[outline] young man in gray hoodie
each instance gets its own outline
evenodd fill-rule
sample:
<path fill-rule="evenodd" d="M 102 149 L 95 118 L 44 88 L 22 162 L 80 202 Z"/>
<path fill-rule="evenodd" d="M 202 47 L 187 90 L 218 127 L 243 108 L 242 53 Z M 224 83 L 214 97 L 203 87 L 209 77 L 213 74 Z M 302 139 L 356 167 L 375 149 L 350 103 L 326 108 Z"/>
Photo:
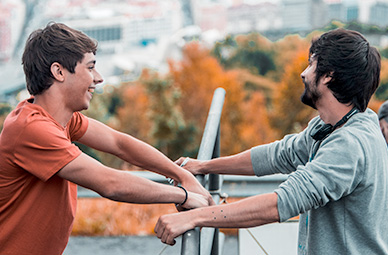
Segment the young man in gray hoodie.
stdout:
<path fill-rule="evenodd" d="M 378 117 L 373 111 L 367 108 L 368 102 L 378 86 L 380 78 L 380 56 L 376 48 L 370 46 L 366 39 L 358 32 L 342 29 L 335 29 L 324 34 L 312 42 L 309 54 L 309 66 L 300 74 L 306 87 L 300 101 L 318 110 L 319 116 L 310 121 L 307 128 L 300 133 L 285 136 L 282 140 L 252 148 L 239 154 L 207 161 L 190 160 L 185 167 L 194 174 L 203 174 L 214 173 L 264 176 L 278 173 L 289 174 L 289 178 L 272 193 L 259 195 L 244 199 L 239 202 L 197 209 L 161 217 L 155 227 L 155 231 L 163 243 L 174 244 L 174 238 L 195 227 L 220 227 L 247 228 L 274 222 L 283 222 L 292 217 L 300 215 L 298 250 L 298 254 L 388 254 L 388 150 L 383 136 L 380 130 Z M 182 158 L 175 163 L 181 163 Z"/>

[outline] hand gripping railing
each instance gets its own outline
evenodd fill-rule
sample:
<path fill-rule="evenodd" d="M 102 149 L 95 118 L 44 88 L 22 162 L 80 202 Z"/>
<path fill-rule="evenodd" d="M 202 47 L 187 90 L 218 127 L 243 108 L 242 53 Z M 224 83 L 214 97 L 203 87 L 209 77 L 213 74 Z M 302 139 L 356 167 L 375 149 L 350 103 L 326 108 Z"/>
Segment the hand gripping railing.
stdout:
<path fill-rule="evenodd" d="M 200 160 L 209 160 L 220 156 L 220 121 L 225 95 L 225 90 L 222 88 L 217 88 L 214 93 L 205 128 L 202 138 L 197 159 Z M 197 228 L 187 231 L 182 237 L 181 255 L 218 255 L 220 245 L 218 229 L 210 228 L 202 228 L 201 232 L 197 226 Z M 214 200 L 218 205 L 220 198 L 220 189 L 222 182 L 219 175 L 213 174 L 208 175 L 210 176 L 198 175 L 196 177 L 203 186 L 206 186 L 206 182 L 208 181 L 208 190 L 212 195 Z"/>

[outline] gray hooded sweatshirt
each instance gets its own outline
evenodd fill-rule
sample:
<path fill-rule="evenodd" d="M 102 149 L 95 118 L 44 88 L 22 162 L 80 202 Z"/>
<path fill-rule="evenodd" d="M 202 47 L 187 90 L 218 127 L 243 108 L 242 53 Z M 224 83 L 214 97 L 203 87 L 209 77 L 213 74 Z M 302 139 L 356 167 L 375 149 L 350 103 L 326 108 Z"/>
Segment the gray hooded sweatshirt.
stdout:
<path fill-rule="evenodd" d="M 278 173 L 289 174 L 288 179 L 275 190 L 278 196 L 278 209 L 281 223 L 294 216 L 300 215 L 299 226 L 298 254 L 319 254 L 341 255 L 350 254 L 388 254 L 388 152 L 387 145 L 381 133 L 377 116 L 372 110 L 368 109 L 353 116 L 341 127 L 321 141 L 314 141 L 310 135 L 311 130 L 318 124 L 323 124 L 322 120 L 318 117 L 311 120 L 307 128 L 299 134 L 287 135 L 280 141 L 251 148 L 251 158 L 255 174 L 260 176 Z"/>

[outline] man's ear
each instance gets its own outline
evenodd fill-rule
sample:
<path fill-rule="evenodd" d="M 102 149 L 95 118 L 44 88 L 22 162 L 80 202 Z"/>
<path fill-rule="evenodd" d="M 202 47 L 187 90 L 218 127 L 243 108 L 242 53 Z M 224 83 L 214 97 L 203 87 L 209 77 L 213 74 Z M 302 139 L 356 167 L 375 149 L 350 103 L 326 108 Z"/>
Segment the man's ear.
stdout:
<path fill-rule="evenodd" d="M 53 62 L 55 63 L 52 63 L 50 70 L 53 76 L 57 81 L 62 82 L 63 82 L 65 77 L 64 74 L 64 69 L 62 65 L 57 62 Z"/>
<path fill-rule="evenodd" d="M 323 84 L 326 84 L 330 82 L 333 78 L 333 76 L 334 72 L 332 71 L 327 73 L 324 75 L 323 82 Z"/>

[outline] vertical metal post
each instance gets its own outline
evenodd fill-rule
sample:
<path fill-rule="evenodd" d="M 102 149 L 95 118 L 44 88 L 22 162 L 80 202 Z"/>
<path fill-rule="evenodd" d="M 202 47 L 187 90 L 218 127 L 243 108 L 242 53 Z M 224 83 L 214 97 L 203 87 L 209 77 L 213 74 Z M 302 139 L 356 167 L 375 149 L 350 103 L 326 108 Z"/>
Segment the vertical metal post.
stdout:
<path fill-rule="evenodd" d="M 209 186 L 208 190 L 211 192 L 214 191 L 218 191 L 220 188 L 220 183 L 219 181 L 220 179 L 218 174 L 209 174 Z M 218 129 L 216 139 L 214 146 L 212 158 L 216 158 L 220 157 L 220 126 L 218 126 Z"/>
<path fill-rule="evenodd" d="M 181 251 L 181 255 L 200 255 L 200 228 L 197 227 L 197 228 L 187 231 L 182 237 Z"/>
<path fill-rule="evenodd" d="M 210 160 L 210 159 L 220 155 L 219 136 L 220 122 L 221 114 L 225 96 L 225 90 L 221 88 L 217 88 L 214 93 L 207 120 L 200 146 L 197 159 L 202 160 Z M 204 254 L 210 254 L 211 247 L 214 239 L 214 229 L 207 229 L 210 231 L 205 231 L 207 234 L 201 237 L 201 233 L 198 227 L 197 229 L 187 231 L 182 237 L 181 255 L 200 255 L 202 243 L 201 238 L 206 239 L 205 238 L 211 242 L 208 246 L 207 242 L 202 248 L 205 250 Z M 209 185 L 212 185 L 211 189 L 219 190 L 219 176 L 209 177 Z M 206 183 L 206 178 L 202 175 L 195 176 L 204 187 Z M 217 203 L 218 200 L 214 199 Z"/>
<path fill-rule="evenodd" d="M 209 177 L 209 192 L 212 193 L 219 193 L 220 191 L 220 176 L 217 174 L 210 174 Z M 211 251 L 211 255 L 219 255 L 219 230 L 217 227 L 214 231 L 214 235 L 212 247 Z M 216 158 L 220 157 L 220 127 L 219 125 L 217 135 L 212 158 Z M 212 196 L 216 196 L 215 200 L 218 204 L 220 199 L 219 194 L 215 194 Z"/>

